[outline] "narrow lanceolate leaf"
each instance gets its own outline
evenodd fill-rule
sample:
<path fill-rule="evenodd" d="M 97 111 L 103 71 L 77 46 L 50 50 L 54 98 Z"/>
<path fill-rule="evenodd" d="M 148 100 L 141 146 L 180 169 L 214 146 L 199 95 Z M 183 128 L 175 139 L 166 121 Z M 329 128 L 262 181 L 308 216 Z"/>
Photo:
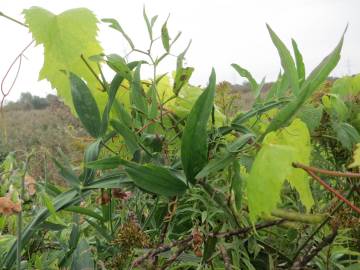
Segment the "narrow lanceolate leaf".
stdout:
<path fill-rule="evenodd" d="M 176 71 L 174 83 L 173 87 L 173 91 L 175 95 L 178 95 L 183 86 L 187 84 L 194 70 L 195 69 L 191 67 L 187 67 L 185 68 L 181 67 L 176 70 Z"/>
<path fill-rule="evenodd" d="M 302 54 L 300 52 L 298 48 L 298 46 L 295 40 L 293 38 L 292 40 L 292 44 L 295 57 L 297 71 L 300 85 L 300 87 L 302 83 L 305 79 L 305 66 L 303 60 Z"/>
<path fill-rule="evenodd" d="M 209 80 L 209 84 L 205 91 L 201 94 L 195 103 L 187 119 L 182 138 L 181 151 L 181 158 L 184 171 L 188 181 L 195 184 L 195 177 L 206 164 L 208 160 L 208 146 L 207 125 L 213 106 L 215 93 L 216 79 L 215 71 L 213 69 Z"/>
<path fill-rule="evenodd" d="M 128 80 L 129 81 L 131 81 L 132 77 L 131 70 L 126 63 L 126 61 L 120 56 L 116 54 L 111 54 L 107 56 L 107 61 L 108 66 L 124 78 Z"/>
<path fill-rule="evenodd" d="M 145 21 L 147 27 L 150 40 L 154 39 L 153 38 L 152 25 L 146 13 L 145 6 L 143 9 L 143 17 Z"/>
<path fill-rule="evenodd" d="M 85 151 L 84 158 L 84 162 L 85 164 L 92 161 L 96 160 L 98 157 L 102 141 L 101 137 L 94 142 L 88 146 L 87 147 Z M 83 178 L 82 180 L 85 186 L 86 185 L 92 181 L 95 175 L 95 170 L 87 168 L 85 168 L 83 174 Z"/>
<path fill-rule="evenodd" d="M 103 135 L 107 132 L 109 122 L 111 109 L 114 103 L 116 96 L 118 90 L 121 84 L 124 79 L 124 77 L 119 74 L 116 74 L 113 79 L 110 85 L 110 87 L 108 93 L 108 100 L 104 109 L 102 119 L 101 134 Z"/>
<path fill-rule="evenodd" d="M 268 30 L 271 38 L 274 44 L 278 51 L 279 55 L 281 59 L 281 63 L 284 70 L 285 75 L 288 79 L 291 87 L 294 94 L 297 95 L 299 94 L 299 80 L 297 71 L 295 65 L 294 61 L 288 49 L 287 49 L 285 45 L 270 27 L 271 26 L 267 25 Z"/>
<path fill-rule="evenodd" d="M 91 248 L 89 244 L 87 242 L 85 238 L 81 238 L 77 246 L 72 255 L 72 260 L 71 269 L 74 270 L 93 270 L 95 269 L 95 265 L 92 252 L 91 253 Z"/>
<path fill-rule="evenodd" d="M 108 174 L 101 176 L 102 177 L 96 179 L 88 185 L 83 188 L 82 190 L 96 189 L 105 188 L 121 188 L 132 183 L 133 181 L 123 172 L 118 172 L 114 173 Z"/>
<path fill-rule="evenodd" d="M 96 102 L 89 89 L 85 82 L 76 75 L 70 72 L 69 80 L 70 78 L 72 96 L 75 109 L 82 123 L 91 136 L 95 137 L 95 138 L 99 136 L 101 132 L 101 123 L 100 114 Z"/>
<path fill-rule="evenodd" d="M 135 70 L 134 77 L 131 83 L 131 102 L 134 107 L 139 111 L 140 111 L 145 114 L 147 114 L 147 105 L 142 86 L 140 76 L 140 70 L 141 64 L 138 64 Z"/>
<path fill-rule="evenodd" d="M 296 118 L 291 125 L 278 131 L 267 134 L 264 139 L 262 147 L 256 156 L 249 175 L 247 179 L 247 193 L 250 217 L 253 222 L 262 214 L 269 215 L 277 206 L 281 199 L 280 194 L 284 181 L 288 180 L 291 185 L 298 191 L 301 200 L 308 211 L 314 203 L 309 184 L 309 180 L 307 174 L 302 170 L 292 167 L 292 162 L 299 162 L 309 164 L 311 149 L 310 135 L 305 123 Z"/>
<path fill-rule="evenodd" d="M 260 106 L 253 108 L 249 111 L 245 113 L 241 114 L 237 116 L 233 119 L 232 124 L 236 124 L 239 125 L 244 123 L 251 118 L 255 116 L 258 116 L 274 108 L 280 107 L 289 102 L 289 100 L 285 99 L 281 99 L 283 100 L 275 101 L 270 101 Z"/>
<path fill-rule="evenodd" d="M 112 126 L 115 130 L 117 132 L 124 138 L 124 141 L 129 151 L 132 155 L 138 150 L 139 150 L 139 146 L 137 137 L 135 133 L 125 125 L 123 124 L 119 121 L 115 120 L 111 120 L 111 124 Z"/>
<path fill-rule="evenodd" d="M 53 159 L 54 164 L 58 167 L 59 171 L 59 174 L 73 187 L 78 189 L 80 185 L 80 181 L 73 170 L 69 167 L 65 165 L 63 165 L 58 161 L 55 159 Z"/>
<path fill-rule="evenodd" d="M 258 88 L 258 84 L 249 71 L 243 68 L 237 64 L 232 64 L 231 66 L 237 71 L 239 75 L 245 78 L 249 81 L 251 89 L 254 93 Z"/>
<path fill-rule="evenodd" d="M 151 119 L 155 119 L 158 115 L 158 105 L 157 94 L 156 83 L 153 82 L 149 90 L 148 95 L 151 101 L 150 105 L 149 106 L 149 118 Z"/>
<path fill-rule="evenodd" d="M 167 53 L 168 51 L 169 53 L 170 47 L 170 42 L 169 44 L 170 39 L 167 27 L 167 22 L 165 22 L 162 27 L 161 30 L 161 37 L 163 46 Z"/>
<path fill-rule="evenodd" d="M 285 108 L 280 111 L 273 120 L 268 127 L 265 133 L 273 131 L 287 124 L 305 102 L 314 92 L 318 88 L 320 84 L 326 80 L 330 73 L 335 67 L 339 61 L 344 38 L 345 31 L 340 41 L 333 51 L 315 68 L 307 78 L 302 85 L 300 92 L 296 99 L 288 104 Z"/>
<path fill-rule="evenodd" d="M 200 179 L 206 177 L 211 173 L 215 173 L 225 168 L 229 165 L 236 160 L 236 156 L 237 152 L 243 148 L 243 147 L 249 143 L 249 141 L 255 136 L 252 134 L 246 134 L 237 139 L 226 147 L 226 150 L 221 154 L 217 156 L 208 163 L 206 165 L 196 176 L 196 179 Z"/>
<path fill-rule="evenodd" d="M 124 32 L 123 28 L 122 28 L 117 20 L 110 18 L 109 18 L 102 19 L 103 22 L 111 24 L 108 26 L 120 32 L 127 41 L 131 48 L 134 49 L 135 47 L 132 41 L 128 35 Z"/>
<path fill-rule="evenodd" d="M 177 177 L 175 173 L 168 169 L 163 167 L 157 166 L 151 164 L 147 165 L 139 165 L 135 163 L 123 160 L 122 164 L 125 168 L 125 170 L 132 179 L 136 185 L 140 188 L 152 193 L 169 197 L 175 196 L 183 194 L 186 190 L 187 186 L 184 181 Z"/>
<path fill-rule="evenodd" d="M 233 176 L 231 182 L 231 188 L 234 194 L 234 199 L 235 205 L 237 210 L 240 211 L 242 206 L 243 191 L 244 185 L 244 179 L 241 177 L 240 172 L 240 165 L 238 161 L 234 161 L 233 164 Z"/>
<path fill-rule="evenodd" d="M 114 156 L 116 157 L 112 157 L 98 160 L 90 162 L 84 165 L 89 168 L 102 170 L 118 168 L 117 167 L 122 164 L 122 159 L 118 158 L 120 157 Z"/>
<path fill-rule="evenodd" d="M 80 8 L 68 10 L 58 15 L 56 15 L 40 7 L 32 7 L 29 9 L 24 10 L 25 20 L 37 44 L 42 44 L 44 47 L 44 63 L 39 75 L 39 80 L 46 79 L 51 83 L 52 87 L 56 89 L 58 94 L 70 108 L 74 111 L 70 87 L 70 83 L 64 70 L 68 72 L 72 72 L 84 79 L 102 111 L 103 108 L 101 104 L 105 104 L 106 94 L 98 90 L 100 84 L 80 56 L 82 55 L 84 59 L 88 59 L 90 56 L 102 54 L 102 49 L 96 38 L 98 29 L 96 16 L 89 10 L 85 8 Z M 96 62 L 92 61 L 87 61 L 92 70 L 99 76 L 99 69 Z"/>

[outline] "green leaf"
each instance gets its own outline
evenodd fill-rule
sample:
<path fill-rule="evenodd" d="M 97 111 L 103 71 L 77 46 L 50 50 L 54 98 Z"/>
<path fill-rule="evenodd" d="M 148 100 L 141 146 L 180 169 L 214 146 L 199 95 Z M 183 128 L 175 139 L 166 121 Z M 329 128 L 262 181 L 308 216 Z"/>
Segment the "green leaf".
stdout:
<path fill-rule="evenodd" d="M 129 36 L 125 33 L 123 29 L 120 25 L 118 21 L 112 18 L 105 18 L 100 21 L 111 24 L 108 26 L 120 32 L 127 41 L 131 48 L 132 49 L 136 48 L 135 47 L 132 41 Z"/>
<path fill-rule="evenodd" d="M 184 67 L 178 67 L 176 71 L 174 83 L 173 87 L 173 91 L 176 96 L 178 95 L 183 86 L 187 84 L 194 70 L 194 68 L 190 67 L 182 68 Z"/>
<path fill-rule="evenodd" d="M 300 87 L 305 78 L 305 66 L 304 64 L 302 55 L 299 50 L 296 42 L 293 38 L 292 40 L 292 44 L 295 57 L 297 71 Z"/>
<path fill-rule="evenodd" d="M 320 126 L 321 121 L 323 113 L 323 106 L 320 104 L 319 106 L 315 107 L 312 105 L 306 105 L 302 107 L 298 114 L 298 116 L 307 126 L 310 132 L 313 132 L 316 128 Z"/>
<path fill-rule="evenodd" d="M 121 159 L 117 156 L 113 156 L 115 157 L 106 158 L 98 160 L 85 164 L 86 167 L 90 168 L 103 170 L 110 169 L 114 169 L 118 167 L 118 166 L 122 164 L 122 159 Z"/>
<path fill-rule="evenodd" d="M 228 166 L 236 159 L 235 155 L 232 154 L 228 152 L 225 153 L 217 156 L 213 159 L 196 175 L 196 179 L 200 179 L 205 177 L 209 175 L 210 174 L 215 173 L 227 167 Z"/>
<path fill-rule="evenodd" d="M 332 122 L 332 127 L 336 134 L 337 138 L 340 142 L 346 149 L 350 151 L 352 150 L 354 145 L 360 142 L 360 135 L 356 129 L 351 125 L 349 123 L 341 122 Z"/>
<path fill-rule="evenodd" d="M 310 74 L 302 86 L 301 95 L 299 98 L 307 99 L 327 78 L 332 70 L 336 67 L 340 59 L 340 55 L 343 44 L 345 34 L 347 29 L 346 28 L 338 44 L 332 52 L 326 57 L 323 60 Z"/>
<path fill-rule="evenodd" d="M 217 156 L 213 159 L 196 175 L 196 179 L 200 179 L 205 177 L 212 173 L 215 173 L 225 168 L 230 165 L 230 164 L 236 160 L 236 153 L 245 146 L 254 135 L 252 134 L 246 134 L 236 140 L 227 146 L 225 152 Z"/>
<path fill-rule="evenodd" d="M 146 13 L 145 6 L 143 8 L 143 17 L 145 21 L 147 28 L 150 40 L 154 39 L 153 38 L 152 28 L 152 24 L 150 22 Z"/>
<path fill-rule="evenodd" d="M 100 135 L 101 131 L 101 120 L 99 111 L 95 100 L 86 84 L 76 75 L 72 73 L 70 73 L 69 77 L 71 85 L 71 90 L 74 106 L 77 113 L 81 121 L 85 128 L 89 133 L 92 136 L 96 138 Z"/>
<path fill-rule="evenodd" d="M 285 178 L 291 172 L 291 164 L 293 160 L 292 156 L 293 152 L 293 148 L 288 146 L 278 145 L 273 145 L 264 145 L 258 153 L 253 163 L 249 177 L 247 179 L 247 183 L 248 203 L 251 221 L 255 222 L 257 217 L 263 214 L 270 214 L 273 209 L 275 209 L 280 201 L 280 191 Z"/>
<path fill-rule="evenodd" d="M 124 78 L 131 82 L 132 78 L 131 70 L 124 59 L 120 56 L 116 54 L 111 54 L 107 56 L 107 61 L 108 66 Z"/>
<path fill-rule="evenodd" d="M 154 82 L 153 82 L 150 87 L 149 91 L 149 95 L 151 102 L 149 106 L 149 118 L 151 119 L 155 119 L 158 115 L 158 105 L 157 94 L 157 90 Z"/>
<path fill-rule="evenodd" d="M 84 219 L 91 225 L 91 226 L 95 228 L 95 230 L 109 242 L 113 240 L 113 239 L 109 233 L 108 232 L 107 228 L 103 225 L 101 223 L 99 224 L 87 218 Z"/>
<path fill-rule="evenodd" d="M 336 80 L 332 86 L 331 89 L 331 93 L 338 94 L 341 96 L 356 95 L 360 92 L 360 74 L 359 74 L 355 76 L 345 76 Z"/>
<path fill-rule="evenodd" d="M 152 26 L 150 27 L 153 27 L 158 17 L 158 15 L 156 15 L 152 17 L 150 25 Z"/>
<path fill-rule="evenodd" d="M 266 99 L 268 100 L 272 98 L 281 98 L 285 96 L 287 91 L 289 87 L 289 83 L 287 78 L 283 75 L 280 72 L 277 79 L 277 80 L 271 87 L 267 95 L 267 97 Z"/>
<path fill-rule="evenodd" d="M 294 61 L 289 51 L 286 47 L 285 45 L 270 27 L 271 26 L 267 25 L 268 30 L 271 38 L 274 44 L 278 51 L 281 61 L 282 66 L 284 70 L 284 74 L 287 78 L 294 94 L 297 95 L 299 94 L 299 80 L 297 71 L 295 65 Z"/>
<path fill-rule="evenodd" d="M 84 156 L 84 162 L 85 164 L 89 162 L 93 161 L 97 159 L 99 154 L 102 141 L 102 139 L 97 139 L 96 141 L 92 143 L 86 148 Z M 95 175 L 95 170 L 94 170 L 86 168 L 84 170 L 83 177 L 83 181 L 84 185 L 86 185 L 91 181 L 92 181 Z"/>
<path fill-rule="evenodd" d="M 55 159 L 53 157 L 53 160 L 54 164 L 58 167 L 60 175 L 73 187 L 78 189 L 80 187 L 80 183 L 79 179 L 76 175 L 75 173 L 69 166 L 63 165 Z"/>
<path fill-rule="evenodd" d="M 240 211 L 242 206 L 243 191 L 244 185 L 244 179 L 241 177 L 240 172 L 240 165 L 238 161 L 234 161 L 233 164 L 233 176 L 231 180 L 231 188 L 234 194 L 234 198 L 235 204 L 237 210 Z"/>
<path fill-rule="evenodd" d="M 340 54 L 343 43 L 344 36 L 345 31 L 340 41 L 333 51 L 315 68 L 307 78 L 305 82 L 302 85 L 300 92 L 298 96 L 295 100 L 291 102 L 277 114 L 266 130 L 265 134 L 272 131 L 276 130 L 281 127 L 287 124 L 305 102 L 328 76 L 338 63 L 340 58 Z"/>
<path fill-rule="evenodd" d="M 119 172 L 115 173 L 107 174 L 97 179 L 96 179 L 83 188 L 83 190 L 96 189 L 105 188 L 103 189 L 110 188 L 121 188 L 125 185 L 133 183 L 133 181 L 123 172 L 120 173 Z"/>
<path fill-rule="evenodd" d="M 275 108 L 280 107 L 289 102 L 289 100 L 285 99 L 281 99 L 283 100 L 275 101 L 271 101 L 267 102 L 262 105 L 258 105 L 247 112 L 242 114 L 240 114 L 233 119 L 232 124 L 235 124 L 240 125 L 244 123 L 251 118 L 255 116 L 258 116 L 266 112 Z"/>
<path fill-rule="evenodd" d="M 124 79 L 121 75 L 117 74 L 116 74 L 111 82 L 108 94 L 108 100 L 106 104 L 106 106 L 103 112 L 102 121 L 101 133 L 103 136 L 106 132 L 108 128 L 109 119 L 112 106 L 113 105 L 119 88 Z"/>
<path fill-rule="evenodd" d="M 134 77 L 131 83 L 131 101 L 134 107 L 138 110 L 146 115 L 147 115 L 147 105 L 145 95 L 142 86 L 140 78 L 140 70 L 141 64 L 138 64 L 135 70 Z"/>
<path fill-rule="evenodd" d="M 255 79 L 254 79 L 249 71 L 243 68 L 237 64 L 231 64 L 232 67 L 237 71 L 239 75 L 245 78 L 249 81 L 251 89 L 254 93 L 258 88 L 258 84 Z"/>
<path fill-rule="evenodd" d="M 129 151 L 133 156 L 134 154 L 134 153 L 140 149 L 138 142 L 137 135 L 130 129 L 128 127 L 117 120 L 111 120 L 111 124 L 112 126 L 115 130 L 117 132 L 123 137 L 126 145 Z"/>
<path fill-rule="evenodd" d="M 92 217 L 101 221 L 103 221 L 103 217 L 92 210 L 87 208 L 76 206 L 70 206 L 65 209 L 65 211 L 67 211 L 80 214 L 87 216 Z"/>
<path fill-rule="evenodd" d="M 163 25 L 161 29 L 161 38 L 163 46 L 167 53 L 168 52 L 170 51 L 170 46 L 169 41 L 170 39 L 167 27 L 167 20 Z"/>
<path fill-rule="evenodd" d="M 72 229 L 71 231 L 69 240 L 68 245 L 70 249 L 75 249 L 79 240 L 80 236 L 80 229 L 78 225 L 74 224 L 72 225 Z"/>
<path fill-rule="evenodd" d="M 186 124 L 183 132 L 181 148 L 181 158 L 184 171 L 188 181 L 195 184 L 195 177 L 207 163 L 208 159 L 208 145 L 207 124 L 213 107 L 216 84 L 216 78 L 215 71 L 212 70 L 208 86 L 205 90 L 199 97 L 191 110 L 186 122 Z"/>
<path fill-rule="evenodd" d="M 72 256 L 72 259 L 71 270 L 91 270 L 95 269 L 95 266 L 93 256 L 91 250 L 91 248 L 87 242 L 85 238 L 81 238 Z"/>
<path fill-rule="evenodd" d="M 353 153 L 353 162 L 347 166 L 349 167 L 347 168 L 353 168 L 360 167 L 360 144 L 356 144 L 356 148 Z"/>
<path fill-rule="evenodd" d="M 336 94 L 327 94 L 322 97 L 322 102 L 325 108 L 330 115 L 335 119 L 339 121 L 345 121 L 349 116 L 349 110 L 344 101 Z"/>
<path fill-rule="evenodd" d="M 63 71 L 72 72 L 86 81 L 88 86 L 100 108 L 102 110 L 101 104 L 105 101 L 106 95 L 97 89 L 100 84 L 80 57 L 82 54 L 86 60 L 91 56 L 102 54 L 102 49 L 96 38 L 98 29 L 97 24 L 98 20 L 90 10 L 83 8 L 71 9 L 57 15 L 39 7 L 32 7 L 29 9 L 24 10 L 25 21 L 37 44 L 42 44 L 44 47 L 44 63 L 39 75 L 39 80 L 46 79 L 51 83 L 52 87 L 56 89 L 58 94 L 71 109 L 74 112 L 69 80 Z M 99 70 L 96 62 L 87 61 L 91 68 L 98 76 Z"/>
<path fill-rule="evenodd" d="M 139 165 L 135 163 L 123 160 L 120 161 L 125 168 L 125 170 L 132 179 L 137 186 L 149 192 L 169 197 L 171 197 L 183 194 L 186 191 L 187 187 L 183 180 L 182 180 L 176 176 L 175 172 L 172 171 L 164 167 L 156 166 L 151 164 L 147 165 Z"/>
<path fill-rule="evenodd" d="M 310 136 L 305 123 L 296 118 L 289 127 L 267 134 L 264 139 L 262 147 L 256 156 L 249 175 L 247 179 L 247 188 L 249 209 L 252 222 L 255 222 L 257 216 L 266 215 L 270 215 L 280 201 L 280 192 L 286 178 L 294 188 L 298 191 L 301 200 L 309 211 L 314 202 L 312 196 L 309 184 L 309 180 L 307 175 L 303 170 L 292 167 L 292 162 L 300 162 L 304 164 L 309 164 L 311 149 Z"/>
<path fill-rule="evenodd" d="M 295 119 L 290 126 L 278 132 L 276 140 L 280 143 L 284 145 L 293 146 L 294 148 L 293 159 L 294 157 L 294 162 L 298 162 L 306 165 L 310 165 L 311 147 L 311 143 L 310 134 L 306 124 L 299 119 Z M 314 202 L 311 192 L 309 178 L 307 174 L 304 170 L 293 168 L 291 168 L 291 173 L 286 177 L 292 187 L 296 189 L 299 193 L 300 199 L 308 211 L 313 206 Z"/>

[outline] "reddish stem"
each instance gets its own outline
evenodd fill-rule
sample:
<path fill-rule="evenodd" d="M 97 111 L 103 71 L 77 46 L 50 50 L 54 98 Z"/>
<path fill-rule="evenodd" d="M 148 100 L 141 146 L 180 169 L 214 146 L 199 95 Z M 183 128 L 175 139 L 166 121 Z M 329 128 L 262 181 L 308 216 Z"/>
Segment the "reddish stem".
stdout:
<path fill-rule="evenodd" d="M 360 214 L 360 208 L 359 208 L 353 204 L 343 196 L 336 190 L 329 185 L 312 171 L 308 169 L 303 168 L 305 171 L 317 181 L 326 189 L 335 195 L 338 199 L 342 201 L 346 204 L 352 209 L 356 212 Z"/>
<path fill-rule="evenodd" d="M 309 166 L 299 163 L 293 163 L 293 167 L 303 169 L 307 171 L 317 172 L 318 173 L 332 176 L 343 177 L 356 178 L 360 178 L 360 173 L 345 172 L 333 171 L 318 168 Z"/>

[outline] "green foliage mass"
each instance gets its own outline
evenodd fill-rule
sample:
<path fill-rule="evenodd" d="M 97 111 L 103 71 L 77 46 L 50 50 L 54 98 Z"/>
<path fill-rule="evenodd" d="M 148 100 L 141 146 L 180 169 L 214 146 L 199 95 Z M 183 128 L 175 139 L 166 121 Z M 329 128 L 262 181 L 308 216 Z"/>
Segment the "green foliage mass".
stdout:
<path fill-rule="evenodd" d="M 339 61 L 344 37 L 327 57 L 307 77 L 301 53 L 296 42 L 292 41 L 294 57 L 284 43 L 268 25 L 268 31 L 281 59 L 282 71 L 269 89 L 264 78 L 259 84 L 249 71 L 236 64 L 231 65 L 242 76 L 249 80 L 253 104 L 241 108 L 230 99 L 241 98 L 243 93 L 232 93 L 230 87 L 223 83 L 217 86 L 215 70 L 211 72 L 208 85 L 203 89 L 189 84 L 194 68 L 183 65 L 190 44 L 178 53 L 173 46 L 182 34 L 170 35 L 171 23 L 170 18 L 157 27 L 158 16 L 151 17 L 143 10 L 144 22 L 149 35 L 149 47 L 139 48 L 115 19 L 107 18 L 102 20 L 122 36 L 130 48 L 124 57 L 116 54 L 105 55 L 96 38 L 99 20 L 86 8 L 70 10 L 56 15 L 35 6 L 24 11 L 26 23 L 37 43 L 44 45 L 44 64 L 39 78 L 49 80 L 60 96 L 78 118 L 90 136 L 81 161 L 74 163 L 61 151 L 51 158 L 64 182 L 60 185 L 49 179 L 47 173 L 34 179 L 28 177 L 30 162 L 35 152 L 25 153 L 25 161 L 11 152 L 1 164 L 0 214 L 0 240 L 0 269 L 69 269 L 304 269 L 308 268 L 349 269 L 359 266 L 360 254 L 357 250 L 360 233 L 356 225 L 359 221 L 358 185 L 347 177 L 359 176 L 358 171 L 344 172 L 346 168 L 358 168 L 358 150 L 352 155 L 355 145 L 360 143 L 360 104 L 358 97 L 358 76 L 342 78 L 331 83 L 326 80 Z M 174 60 L 175 72 L 158 75 L 157 71 L 165 58 Z M 144 79 L 141 72 L 145 67 L 152 69 L 152 77 Z M 107 79 L 101 71 L 108 66 L 113 73 Z M 157 55 L 152 49 L 161 42 Z M 136 53 L 136 62 L 127 60 Z M 319 178 L 312 173 L 322 172 Z"/>

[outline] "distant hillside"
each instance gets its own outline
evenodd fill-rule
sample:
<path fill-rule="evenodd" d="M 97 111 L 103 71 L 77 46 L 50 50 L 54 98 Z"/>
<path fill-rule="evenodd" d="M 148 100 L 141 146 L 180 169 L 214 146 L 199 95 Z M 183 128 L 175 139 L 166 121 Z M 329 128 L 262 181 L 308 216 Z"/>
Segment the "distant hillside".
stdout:
<path fill-rule="evenodd" d="M 82 160 L 82 156 L 85 145 L 84 141 L 88 138 L 78 119 L 74 117 L 66 106 L 53 95 L 43 98 L 33 96 L 29 93 L 23 93 L 18 102 L 11 102 L 4 107 L 4 113 L 0 123 L 0 158 L 5 156 L 9 151 L 16 151 L 18 156 L 25 152 L 30 152 L 33 148 L 36 154 L 30 167 L 30 174 L 41 179 L 44 175 L 46 166 L 48 172 L 48 176 L 55 180 L 60 181 L 57 171 L 51 161 L 51 156 L 58 157 L 58 149 L 65 153 L 75 164 L 79 164 Z M 45 155 L 47 160 L 45 165 Z"/>

